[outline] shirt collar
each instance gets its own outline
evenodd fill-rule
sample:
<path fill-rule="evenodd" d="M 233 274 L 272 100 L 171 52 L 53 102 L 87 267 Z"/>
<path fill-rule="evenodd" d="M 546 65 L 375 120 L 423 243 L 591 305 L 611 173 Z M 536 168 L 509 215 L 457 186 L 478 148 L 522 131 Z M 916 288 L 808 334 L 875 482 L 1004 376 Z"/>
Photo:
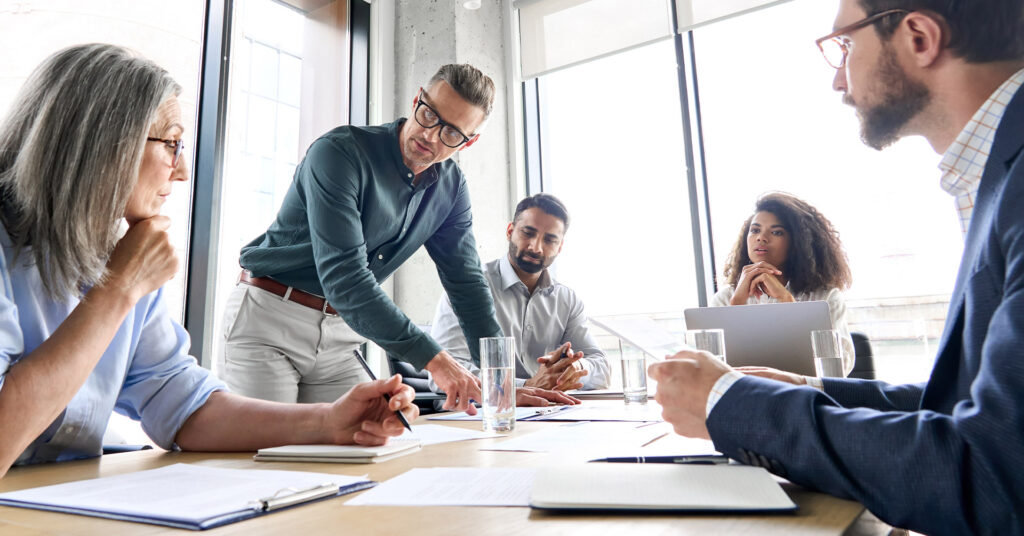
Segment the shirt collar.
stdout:
<path fill-rule="evenodd" d="M 507 253 L 501 256 L 498 267 L 501 281 L 502 289 L 507 290 L 517 284 L 521 285 L 526 288 L 525 284 L 519 278 L 512 265 Z M 544 269 L 539 279 L 536 291 L 552 289 L 555 283 L 548 269 Z"/>
<path fill-rule="evenodd" d="M 952 196 L 959 196 L 976 191 L 987 162 L 996 131 L 1008 104 L 1024 82 L 1024 68 L 1007 80 L 990 96 L 974 115 L 942 157 L 939 167 L 943 172 L 941 187 Z"/>

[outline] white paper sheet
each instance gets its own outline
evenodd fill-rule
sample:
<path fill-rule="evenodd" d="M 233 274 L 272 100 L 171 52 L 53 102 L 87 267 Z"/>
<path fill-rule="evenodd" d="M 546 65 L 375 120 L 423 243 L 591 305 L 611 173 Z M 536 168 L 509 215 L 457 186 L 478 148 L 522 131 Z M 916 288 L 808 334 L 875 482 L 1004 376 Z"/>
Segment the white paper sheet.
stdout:
<path fill-rule="evenodd" d="M 503 437 L 495 432 L 486 432 L 479 430 L 468 429 L 452 426 L 424 424 L 415 425 L 412 432 L 406 431 L 396 439 L 419 439 L 422 445 L 427 445 L 468 440 L 498 437 Z"/>
<path fill-rule="evenodd" d="M 185 464 L 176 464 L 151 470 L 35 488 L 0 494 L 3 499 L 62 508 L 88 509 L 99 513 L 116 513 L 160 520 L 181 520 L 195 523 L 231 512 L 253 509 L 259 500 L 271 496 L 286 488 L 304 489 L 330 482 L 343 487 L 368 480 L 363 477 L 352 477 L 344 475 L 296 471 L 227 469 Z"/>
<path fill-rule="evenodd" d="M 530 420 L 543 421 L 613 421 L 636 422 L 662 422 L 662 407 L 654 401 L 641 405 L 626 405 L 620 401 L 587 401 L 582 404 L 573 406 L 567 406 L 565 410 L 538 416 Z"/>
<path fill-rule="evenodd" d="M 542 452 L 585 452 L 594 454 L 605 452 L 619 453 L 624 451 L 635 452 L 647 444 L 665 435 L 669 431 L 663 426 L 638 426 L 634 423 L 606 422 L 577 422 L 543 429 L 539 431 L 513 437 L 507 440 L 485 446 L 481 450 Z"/>
<path fill-rule="evenodd" d="M 590 322 L 642 350 L 655 361 L 662 361 L 666 355 L 672 355 L 688 347 L 661 326 L 648 317 L 628 316 L 617 317 L 589 318 Z"/>
<path fill-rule="evenodd" d="M 537 470 L 532 468 L 416 468 L 391 479 L 345 503 L 346 506 L 374 505 L 409 506 L 527 506 Z"/>

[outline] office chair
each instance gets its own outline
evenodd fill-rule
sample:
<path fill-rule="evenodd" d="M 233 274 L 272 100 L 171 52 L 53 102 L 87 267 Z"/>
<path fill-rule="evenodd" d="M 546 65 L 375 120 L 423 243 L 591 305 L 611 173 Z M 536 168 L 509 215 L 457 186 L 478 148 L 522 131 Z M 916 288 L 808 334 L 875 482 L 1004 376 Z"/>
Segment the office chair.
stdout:
<path fill-rule="evenodd" d="M 866 334 L 859 332 L 851 332 L 851 336 L 854 346 L 855 352 L 855 360 L 854 367 L 848 377 L 851 378 L 875 380 L 876 374 L 873 359 L 873 352 L 868 338 Z"/>
<path fill-rule="evenodd" d="M 441 411 L 446 396 L 435 393 L 430 389 L 427 371 L 419 371 L 411 364 L 401 360 L 399 356 L 388 351 L 387 357 L 390 373 L 392 375 L 397 373 L 402 375 L 403 383 L 412 387 L 416 394 L 415 404 L 419 407 L 421 414 L 429 414 Z M 419 326 L 422 331 L 429 333 L 431 326 Z"/>

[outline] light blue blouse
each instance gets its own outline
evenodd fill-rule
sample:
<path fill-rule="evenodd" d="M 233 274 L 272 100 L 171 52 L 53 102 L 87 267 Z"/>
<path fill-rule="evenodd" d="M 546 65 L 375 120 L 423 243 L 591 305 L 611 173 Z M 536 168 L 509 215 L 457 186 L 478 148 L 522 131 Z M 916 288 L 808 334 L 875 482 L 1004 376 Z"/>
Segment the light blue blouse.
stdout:
<path fill-rule="evenodd" d="M 213 391 L 227 388 L 189 355 L 190 339 L 184 329 L 167 314 L 162 289 L 143 297 L 129 313 L 93 371 L 65 409 L 49 427 L 27 447 L 15 463 L 22 464 L 67 460 L 97 456 L 102 453 L 102 440 L 112 409 L 141 422 L 143 430 L 162 448 L 171 449 L 178 431 L 188 417 L 205 403 Z M 0 225 L 0 243 L 4 251 L 0 259 L 0 390 L 12 365 L 35 349 L 55 331 L 80 301 L 70 298 L 67 303 L 59 303 L 48 298 L 42 288 L 39 272 L 29 252 L 23 251 L 15 262 L 11 239 Z"/>

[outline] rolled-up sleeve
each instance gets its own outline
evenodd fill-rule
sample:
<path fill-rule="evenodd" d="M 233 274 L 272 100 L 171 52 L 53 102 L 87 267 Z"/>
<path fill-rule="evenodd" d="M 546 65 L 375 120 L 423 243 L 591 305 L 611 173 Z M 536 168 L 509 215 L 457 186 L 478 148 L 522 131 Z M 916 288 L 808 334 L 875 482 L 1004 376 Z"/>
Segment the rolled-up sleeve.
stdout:
<path fill-rule="evenodd" d="M 194 358 L 189 355 L 190 339 L 185 330 L 169 317 L 163 299 L 163 289 L 150 296 L 146 307 L 136 306 L 133 327 L 139 334 L 133 344 L 132 353 L 125 380 L 115 406 L 118 412 L 141 421 L 143 430 L 162 448 L 171 449 L 178 431 L 188 418 L 205 403 L 214 391 L 227 389 L 210 371 L 199 366 Z"/>

